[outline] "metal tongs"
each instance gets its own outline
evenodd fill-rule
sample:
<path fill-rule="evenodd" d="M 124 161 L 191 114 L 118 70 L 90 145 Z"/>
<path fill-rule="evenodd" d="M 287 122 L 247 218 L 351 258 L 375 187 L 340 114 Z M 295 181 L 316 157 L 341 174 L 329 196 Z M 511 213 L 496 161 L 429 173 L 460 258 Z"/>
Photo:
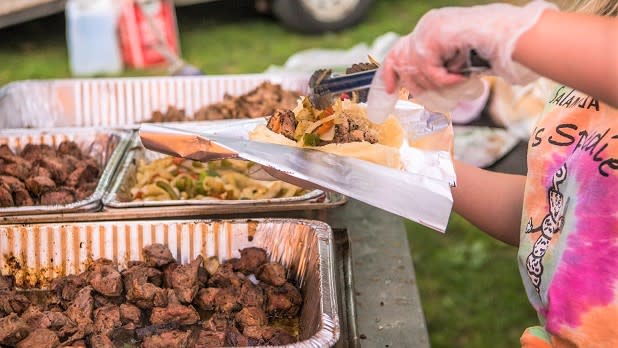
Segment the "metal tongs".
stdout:
<path fill-rule="evenodd" d="M 332 105 L 334 101 L 344 93 L 369 89 L 379 69 L 374 69 L 355 73 L 336 76 L 332 76 L 321 79 L 312 89 L 309 96 L 311 102 L 317 109 L 324 109 Z M 446 62 L 445 65 L 449 71 L 467 76 L 476 73 L 481 73 L 489 69 L 490 65 L 486 60 L 479 56 L 475 50 L 470 50 L 467 55 L 457 55 L 452 59 Z M 391 112 L 397 99 L 397 94 L 377 94 L 370 90 L 368 104 L 368 115 L 371 120 L 375 122 L 379 122 L 383 121 L 388 113 Z M 376 108 L 370 104 L 379 104 L 387 106 L 379 108 L 379 115 L 375 115 Z M 387 99 L 383 100 L 374 102 L 375 99 Z"/>

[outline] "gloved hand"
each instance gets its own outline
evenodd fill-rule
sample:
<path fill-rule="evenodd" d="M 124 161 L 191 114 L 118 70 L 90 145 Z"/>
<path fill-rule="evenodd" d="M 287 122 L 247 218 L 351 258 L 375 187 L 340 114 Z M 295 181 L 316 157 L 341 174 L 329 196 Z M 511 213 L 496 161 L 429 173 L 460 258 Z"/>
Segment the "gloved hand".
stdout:
<path fill-rule="evenodd" d="M 458 62 L 465 61 L 471 50 L 476 50 L 479 56 L 488 61 L 492 67 L 488 73 L 500 76 L 515 84 L 525 84 L 538 78 L 533 72 L 513 61 L 512 54 L 520 36 L 534 26 L 543 12 L 548 9 L 557 9 L 556 5 L 542 1 L 535 1 L 523 7 L 506 4 L 495 4 L 463 8 L 455 7 L 433 10 L 422 17 L 412 33 L 400 39 L 389 52 L 382 66 L 384 83 L 387 92 L 393 93 L 397 86 L 407 87 L 417 102 L 437 111 L 444 111 L 456 105 L 455 99 L 478 97 L 477 93 L 482 92 L 481 83 L 476 76 L 466 77 L 453 71 L 462 66 L 451 67 L 449 62 Z M 425 105 L 424 100 L 432 106 Z"/>

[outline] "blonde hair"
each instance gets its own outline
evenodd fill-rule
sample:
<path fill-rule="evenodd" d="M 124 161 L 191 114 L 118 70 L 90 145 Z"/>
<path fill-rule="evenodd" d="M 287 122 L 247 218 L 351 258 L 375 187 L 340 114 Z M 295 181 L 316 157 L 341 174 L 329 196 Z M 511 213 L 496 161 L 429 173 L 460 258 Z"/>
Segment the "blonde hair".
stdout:
<path fill-rule="evenodd" d="M 570 10 L 577 12 L 595 14 L 603 16 L 609 16 L 614 17 L 618 16 L 618 0 L 577 0 Z"/>

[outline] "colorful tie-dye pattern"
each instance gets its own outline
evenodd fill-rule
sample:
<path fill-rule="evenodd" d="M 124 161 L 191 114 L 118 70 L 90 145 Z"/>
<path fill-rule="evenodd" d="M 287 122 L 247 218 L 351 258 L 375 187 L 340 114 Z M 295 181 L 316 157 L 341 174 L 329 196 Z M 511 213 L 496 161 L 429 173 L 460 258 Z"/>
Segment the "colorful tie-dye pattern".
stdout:
<path fill-rule="evenodd" d="M 616 198 L 618 191 L 618 111 L 572 89 L 562 86 L 552 96 L 543 116 L 539 121 L 529 144 L 528 169 L 518 258 L 521 273 L 530 301 L 538 313 L 545 332 L 530 328 L 522 334 L 521 344 L 526 347 L 547 347 L 547 333 L 553 347 L 618 347 L 618 204 Z"/>

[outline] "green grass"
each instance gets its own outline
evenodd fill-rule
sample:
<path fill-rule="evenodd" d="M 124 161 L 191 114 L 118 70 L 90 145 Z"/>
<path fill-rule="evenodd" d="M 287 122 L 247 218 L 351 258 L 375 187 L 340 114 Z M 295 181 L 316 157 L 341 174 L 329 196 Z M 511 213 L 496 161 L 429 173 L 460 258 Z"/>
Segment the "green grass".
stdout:
<path fill-rule="evenodd" d="M 535 325 L 537 321 L 535 313 L 528 302 L 518 272 L 516 260 L 516 248 L 497 241 L 486 235 L 458 215 L 452 214 L 447 231 L 444 235 L 414 223 L 407 223 L 406 225 L 422 302 L 433 347 L 513 347 L 518 346 L 521 333 L 525 327 Z"/>
<path fill-rule="evenodd" d="M 454 215 L 445 236 L 412 223 L 406 224 L 431 341 L 433 347 L 513 347 L 518 345 L 518 338 L 524 328 L 536 322 L 536 317 L 526 299 L 516 266 L 516 250 L 489 238 L 459 217 Z M 319 36 L 304 36 L 286 30 L 270 17 L 256 14 L 242 1 L 234 1 L 181 8 L 178 13 L 184 59 L 211 74 L 246 73 L 263 71 L 272 64 L 281 65 L 292 54 L 300 50 L 316 47 L 327 48 L 348 48 L 360 42 L 369 42 L 387 31 L 408 33 L 422 14 L 433 7 L 454 4 L 469 4 L 473 1 L 379 0 L 367 20 L 360 25 L 347 31 Z M 59 15 L 0 31 L 0 86 L 14 80 L 69 77 L 64 31 L 64 17 Z M 124 75 L 148 75 L 165 74 L 164 70 L 128 71 Z"/>

